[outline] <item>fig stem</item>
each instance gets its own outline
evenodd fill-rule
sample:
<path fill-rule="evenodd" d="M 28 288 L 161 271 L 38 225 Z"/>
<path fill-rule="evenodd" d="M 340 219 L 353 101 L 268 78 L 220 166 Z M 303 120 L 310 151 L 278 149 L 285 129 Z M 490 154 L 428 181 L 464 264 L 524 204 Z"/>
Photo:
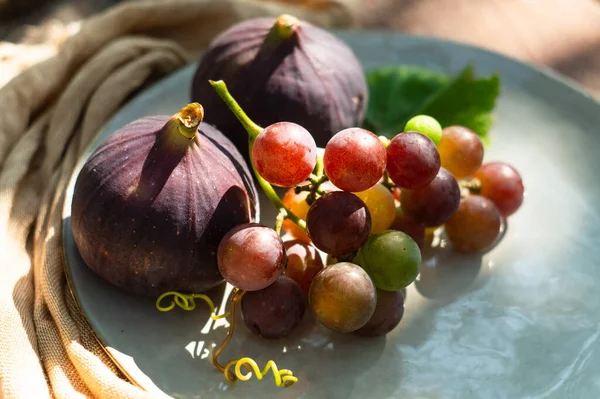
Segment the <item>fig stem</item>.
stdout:
<path fill-rule="evenodd" d="M 273 188 L 272 185 L 262 178 L 254 166 L 252 159 L 252 147 L 257 136 L 262 132 L 263 128 L 252 121 L 233 97 L 228 90 L 225 82 L 221 80 L 217 81 L 209 80 L 209 82 L 237 118 L 243 125 L 249 136 L 249 150 L 250 164 L 258 182 L 265 194 L 277 209 L 284 209 L 287 213 L 286 218 L 297 224 L 301 228 L 306 230 L 306 222 L 294 214 L 290 209 L 285 206 Z"/>
<path fill-rule="evenodd" d="M 299 20 L 295 17 L 288 14 L 281 14 L 276 20 L 273 26 L 272 30 L 276 33 L 279 38 L 285 39 L 289 39 L 294 33 L 296 29 L 299 24 Z"/>
<path fill-rule="evenodd" d="M 177 113 L 174 116 L 177 122 L 177 126 L 180 133 L 187 138 L 190 139 L 194 138 L 197 132 L 199 126 L 203 120 L 204 116 L 204 110 L 202 106 L 198 103 L 191 103 L 184 107 Z"/>
<path fill-rule="evenodd" d="M 221 80 L 217 81 L 209 80 L 209 82 L 228 107 L 241 123 L 251 138 L 255 138 L 262 132 L 263 128 L 256 124 L 250 119 L 230 93 L 224 81 Z"/>

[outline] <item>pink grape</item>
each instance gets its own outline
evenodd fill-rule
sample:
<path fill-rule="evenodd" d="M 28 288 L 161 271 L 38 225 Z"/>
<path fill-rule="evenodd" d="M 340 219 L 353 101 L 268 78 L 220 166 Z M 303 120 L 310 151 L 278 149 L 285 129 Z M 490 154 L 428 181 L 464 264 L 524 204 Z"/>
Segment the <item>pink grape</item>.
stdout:
<path fill-rule="evenodd" d="M 248 223 L 236 227 L 229 231 L 220 242 L 217 253 L 218 266 L 219 270 L 227 282 L 243 290 L 252 291 L 263 289 L 273 283 L 283 271 L 286 259 L 284 246 L 282 240 L 272 228 L 256 223 Z"/>
<path fill-rule="evenodd" d="M 481 184 L 481 188 L 479 194 L 493 201 L 502 215 L 508 217 L 518 210 L 523 201 L 524 195 L 524 188 L 522 179 L 519 173 L 511 166 L 503 162 L 494 162 L 485 164 L 475 173 L 474 178 L 478 179 Z"/>
<path fill-rule="evenodd" d="M 350 192 L 357 192 L 364 191 L 377 184 L 383 175 L 386 165 L 387 157 L 385 148 L 377 136 L 368 130 L 357 128 L 351 128 L 340 131 L 332 137 L 326 146 L 323 161 L 325 173 L 333 184 L 342 190 Z"/>
<path fill-rule="evenodd" d="M 300 125 L 289 122 L 278 122 L 267 127 L 257 136 L 252 147 L 252 162 L 257 171 L 265 180 L 274 185 L 284 187 L 290 187 L 301 183 L 310 175 L 316 165 L 317 153 L 316 143 L 310 133 Z"/>

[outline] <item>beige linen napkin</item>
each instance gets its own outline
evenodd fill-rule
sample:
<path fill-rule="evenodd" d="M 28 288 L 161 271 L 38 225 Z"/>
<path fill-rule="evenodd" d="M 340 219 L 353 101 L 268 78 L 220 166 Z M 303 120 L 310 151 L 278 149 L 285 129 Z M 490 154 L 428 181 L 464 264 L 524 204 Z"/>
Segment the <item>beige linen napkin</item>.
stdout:
<path fill-rule="evenodd" d="M 159 397 L 159 393 L 146 392 L 126 381 L 99 345 L 83 317 L 77 310 L 65 282 L 62 245 L 61 212 L 66 184 L 78 158 L 102 125 L 129 97 L 148 84 L 194 60 L 216 34 L 234 22 L 248 18 L 287 12 L 322 26 L 347 26 L 352 22 L 348 4 L 330 0 L 298 0 L 285 2 L 238 0 L 159 0 L 127 2 L 85 22 L 78 33 L 66 41 L 57 55 L 27 70 L 0 89 L 0 397 L 41 399 L 46 397 L 69 398 L 93 397 L 106 398 L 128 398 Z"/>

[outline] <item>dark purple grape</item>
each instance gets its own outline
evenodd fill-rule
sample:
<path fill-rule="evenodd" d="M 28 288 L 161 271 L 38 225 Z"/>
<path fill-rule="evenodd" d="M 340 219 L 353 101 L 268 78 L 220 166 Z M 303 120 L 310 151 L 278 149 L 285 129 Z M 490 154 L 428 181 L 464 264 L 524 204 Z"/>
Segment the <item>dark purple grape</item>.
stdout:
<path fill-rule="evenodd" d="M 387 171 L 390 178 L 393 182 L 402 188 L 412 189 L 416 189 L 424 186 L 434 179 L 440 167 L 440 156 L 436 147 L 432 140 L 420 133 L 416 132 L 405 132 L 397 135 L 391 140 L 387 150 Z"/>
<path fill-rule="evenodd" d="M 283 271 L 286 258 L 283 242 L 277 233 L 269 227 L 255 223 L 248 223 L 236 227 L 228 232 L 219 244 L 217 256 L 219 270 L 227 282 L 243 290 L 250 291 L 263 289 L 275 281 Z"/>
<path fill-rule="evenodd" d="M 405 215 L 419 225 L 427 227 L 432 227 L 441 225 L 451 218 L 458 208 L 460 201 L 460 189 L 456 180 L 450 173 L 441 167 L 438 174 L 430 183 L 423 187 L 415 190 L 411 190 L 405 189 L 401 191 L 401 207 Z"/>
<path fill-rule="evenodd" d="M 377 301 L 375 311 L 373 315 L 365 325 L 356 331 L 357 334 L 363 336 L 381 336 L 385 335 L 394 329 L 398 325 L 402 318 L 404 311 L 404 296 L 402 291 L 386 291 L 377 289 Z"/>
<path fill-rule="evenodd" d="M 371 216 L 364 202 L 353 194 L 341 191 L 336 191 L 325 194 L 315 201 L 308 212 L 306 221 L 309 236 L 316 247 L 329 254 L 336 256 L 349 254 L 361 247 L 370 234 L 371 228 Z"/>
<path fill-rule="evenodd" d="M 256 291 L 246 292 L 242 298 L 241 305 L 241 312 L 244 323 L 253 333 L 263 338 L 274 339 L 282 338 L 290 335 L 301 322 L 305 312 L 306 306 L 305 296 L 300 286 L 292 279 L 286 276 L 279 276 L 275 282 L 265 288 Z"/>

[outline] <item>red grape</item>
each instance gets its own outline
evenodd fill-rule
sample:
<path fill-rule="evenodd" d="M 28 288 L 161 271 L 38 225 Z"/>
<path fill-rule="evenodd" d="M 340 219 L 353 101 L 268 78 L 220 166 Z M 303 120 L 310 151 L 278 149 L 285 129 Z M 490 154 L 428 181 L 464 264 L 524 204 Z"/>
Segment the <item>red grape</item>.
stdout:
<path fill-rule="evenodd" d="M 400 200 L 400 197 L 401 189 L 397 186 L 392 189 L 392 193 L 395 200 L 398 201 Z"/>
<path fill-rule="evenodd" d="M 294 188 L 290 188 L 283 197 L 282 201 L 284 205 L 300 218 L 305 220 L 310 207 L 306 200 L 309 192 L 305 191 L 296 194 Z M 310 242 L 310 238 L 305 230 L 301 228 L 295 223 L 289 219 L 284 219 L 282 226 L 283 230 L 295 238 L 306 242 Z"/>
<path fill-rule="evenodd" d="M 446 222 L 445 228 L 448 238 L 456 250 L 460 252 L 469 253 L 480 252 L 484 251 L 494 244 L 500 234 L 502 222 L 500 213 L 492 201 L 484 197 L 477 195 L 472 195 L 461 200 L 459 208 L 450 220 Z"/>
<path fill-rule="evenodd" d="M 422 226 L 420 226 L 405 216 L 401 206 L 396 207 L 396 215 L 390 229 L 395 230 L 401 231 L 409 235 L 417 244 L 419 248 L 423 248 L 425 240 L 425 228 Z"/>
<path fill-rule="evenodd" d="M 306 221 L 310 238 L 316 247 L 329 254 L 336 256 L 350 254 L 359 248 L 369 236 L 371 229 L 371 216 L 366 206 L 362 200 L 353 194 L 341 191 L 335 191 L 325 194 L 314 202 L 308 213 Z"/>
<path fill-rule="evenodd" d="M 316 165 L 317 153 L 316 143 L 310 133 L 300 125 L 289 122 L 278 122 L 267 127 L 257 136 L 252 147 L 252 162 L 257 171 L 265 180 L 274 185 L 285 187 L 295 186 L 305 180 L 311 173 Z"/>
<path fill-rule="evenodd" d="M 306 307 L 306 299 L 299 285 L 292 279 L 286 276 L 279 276 L 274 282 L 265 288 L 256 291 L 246 292 L 242 298 L 241 305 L 241 312 L 244 323 L 253 333 L 263 338 L 274 339 L 282 338 L 290 335 L 302 320 Z"/>
<path fill-rule="evenodd" d="M 315 314 L 317 320 L 322 324 L 335 331 L 345 333 L 357 330 L 366 324 L 375 311 L 376 301 L 376 289 L 367 273 L 359 266 L 346 262 L 342 262 L 326 267 L 316 276 L 311 286 L 309 296 L 309 303 Z"/>
<path fill-rule="evenodd" d="M 288 261 L 286 269 L 284 273 L 298 283 L 306 295 L 308 295 L 311 283 L 314 278 L 324 267 L 322 259 L 314 246 L 298 240 L 293 240 L 284 242 Z"/>
<path fill-rule="evenodd" d="M 402 188 L 414 189 L 423 187 L 434 179 L 440 167 L 440 157 L 437 149 L 434 143 L 429 138 L 422 134 L 417 132 L 405 132 L 397 135 L 392 139 L 387 149 L 387 171 L 391 180 L 396 184 Z"/>
<path fill-rule="evenodd" d="M 364 192 L 353 193 L 364 202 L 368 209 L 371 216 L 372 225 L 371 229 L 371 233 L 381 232 L 389 228 L 395 217 L 395 203 L 393 195 L 386 187 L 381 184 L 377 184 Z"/>
<path fill-rule="evenodd" d="M 350 128 L 341 131 L 334 135 L 326 145 L 323 162 L 325 173 L 333 184 L 342 190 L 350 192 L 358 192 L 366 190 L 376 184 L 381 178 L 385 170 L 387 157 L 385 148 L 377 136 L 371 132 L 360 128 Z"/>
<path fill-rule="evenodd" d="M 518 172 L 511 166 L 502 162 L 494 162 L 485 164 L 475 173 L 474 178 L 478 179 L 481 184 L 481 188 L 479 194 L 493 201 L 496 205 L 502 216 L 507 217 L 516 212 L 523 202 L 524 188 L 522 179 Z"/>
<path fill-rule="evenodd" d="M 398 325 L 402 318 L 404 311 L 404 297 L 401 291 L 386 291 L 377 289 L 377 299 L 375 311 L 373 315 L 365 325 L 356 331 L 357 334 L 365 337 L 382 336 L 390 332 Z"/>
<path fill-rule="evenodd" d="M 450 126 L 443 129 L 441 140 L 437 146 L 441 160 L 441 165 L 451 173 L 458 179 L 463 179 L 472 175 L 478 170 L 482 163 L 484 152 L 483 143 L 477 134 L 472 130 L 462 126 Z"/>
<path fill-rule="evenodd" d="M 430 183 L 423 187 L 415 190 L 410 190 L 404 189 L 401 193 L 401 204 L 402 210 L 406 216 L 418 224 L 425 227 L 432 227 L 444 224 L 454 213 L 459 206 L 460 198 L 460 190 L 456 179 L 448 172 L 444 168 L 440 168 L 438 174 Z"/>
<path fill-rule="evenodd" d="M 283 242 L 274 230 L 266 226 L 255 223 L 248 223 L 236 227 L 229 231 L 220 242 L 217 253 L 217 257 L 219 270 L 227 282 L 243 290 L 250 291 L 259 290 L 273 283 L 282 272 L 286 260 Z"/>

